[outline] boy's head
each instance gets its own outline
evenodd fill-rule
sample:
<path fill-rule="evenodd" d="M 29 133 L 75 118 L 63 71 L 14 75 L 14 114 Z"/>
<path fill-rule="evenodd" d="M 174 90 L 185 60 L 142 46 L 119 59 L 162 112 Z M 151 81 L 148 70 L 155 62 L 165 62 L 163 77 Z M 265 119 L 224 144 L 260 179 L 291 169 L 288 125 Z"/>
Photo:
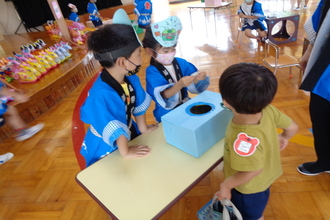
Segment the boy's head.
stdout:
<path fill-rule="evenodd" d="M 72 12 L 77 13 L 78 11 L 77 7 L 73 4 L 69 3 L 68 6 L 70 8 Z"/>
<path fill-rule="evenodd" d="M 267 68 L 263 66 L 253 63 L 239 63 L 231 66 L 226 69 L 221 76 L 219 82 L 219 86 L 220 92 L 224 101 L 228 103 L 237 113 L 244 114 L 255 114 L 261 112 L 263 108 L 270 104 L 274 97 L 276 93 L 277 89 L 277 80 L 274 74 Z"/>
<path fill-rule="evenodd" d="M 119 24 L 110 24 L 103 27 L 93 32 L 88 39 L 87 43 L 89 50 L 94 52 L 94 56 L 100 63 L 103 67 L 108 68 L 113 67 L 118 57 L 124 57 L 128 59 L 131 55 L 137 48 L 141 46 L 139 42 L 136 37 L 135 32 L 131 25 Z"/>

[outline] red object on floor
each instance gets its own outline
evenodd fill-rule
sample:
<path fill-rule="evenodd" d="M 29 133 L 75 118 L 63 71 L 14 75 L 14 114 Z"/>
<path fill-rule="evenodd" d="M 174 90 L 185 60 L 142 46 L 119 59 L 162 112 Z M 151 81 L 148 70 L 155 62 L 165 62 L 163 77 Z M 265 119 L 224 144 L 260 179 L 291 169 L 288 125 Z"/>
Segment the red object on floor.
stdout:
<path fill-rule="evenodd" d="M 85 131 L 84 124 L 80 119 L 80 108 L 83 104 L 87 96 L 88 92 L 99 75 L 101 73 L 95 74 L 86 85 L 82 92 L 81 93 L 77 101 L 73 112 L 72 123 L 72 130 L 71 128 L 72 134 L 72 140 L 75 154 L 79 165 L 81 169 L 82 169 L 86 168 L 86 164 L 84 159 L 82 155 L 81 156 L 80 151 L 85 135 Z"/>

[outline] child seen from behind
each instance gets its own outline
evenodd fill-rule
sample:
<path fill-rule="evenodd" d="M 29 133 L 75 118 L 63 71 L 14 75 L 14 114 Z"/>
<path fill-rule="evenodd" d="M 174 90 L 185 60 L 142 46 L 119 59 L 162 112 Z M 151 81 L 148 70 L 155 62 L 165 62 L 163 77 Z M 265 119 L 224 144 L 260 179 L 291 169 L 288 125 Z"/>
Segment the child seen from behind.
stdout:
<path fill-rule="evenodd" d="M 283 173 L 281 165 L 280 151 L 286 147 L 290 138 L 297 132 L 298 126 L 289 117 L 282 113 L 275 107 L 270 104 L 274 97 L 277 89 L 277 80 L 273 73 L 265 67 L 252 63 L 241 63 L 230 66 L 226 69 L 220 77 L 219 86 L 223 101 L 223 105 L 227 108 L 232 111 L 234 115 L 232 120 L 228 125 L 225 137 L 224 164 L 224 170 L 225 180 L 220 186 L 220 192 L 217 194 L 219 199 L 229 198 L 242 214 L 244 220 L 262 220 L 264 210 L 268 202 L 270 187 L 275 180 Z M 283 129 L 283 133 L 277 134 L 277 128 Z"/>

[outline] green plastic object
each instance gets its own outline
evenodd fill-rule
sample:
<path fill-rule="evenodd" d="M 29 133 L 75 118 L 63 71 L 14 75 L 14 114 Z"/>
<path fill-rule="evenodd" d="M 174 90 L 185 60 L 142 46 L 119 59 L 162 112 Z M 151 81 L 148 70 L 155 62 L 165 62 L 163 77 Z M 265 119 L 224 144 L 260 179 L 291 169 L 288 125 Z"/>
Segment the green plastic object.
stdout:
<path fill-rule="evenodd" d="M 135 24 L 134 20 L 131 20 L 133 27 L 135 30 L 137 34 L 143 33 L 144 32 L 143 29 L 142 29 L 138 27 L 138 23 L 136 22 Z"/>

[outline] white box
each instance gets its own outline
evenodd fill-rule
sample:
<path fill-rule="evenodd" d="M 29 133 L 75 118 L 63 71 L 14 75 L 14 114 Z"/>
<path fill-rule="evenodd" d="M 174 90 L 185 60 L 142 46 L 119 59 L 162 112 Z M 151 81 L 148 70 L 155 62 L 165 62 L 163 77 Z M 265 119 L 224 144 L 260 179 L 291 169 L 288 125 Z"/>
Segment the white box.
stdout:
<path fill-rule="evenodd" d="M 205 6 L 218 6 L 222 5 L 222 0 L 205 0 Z"/>

